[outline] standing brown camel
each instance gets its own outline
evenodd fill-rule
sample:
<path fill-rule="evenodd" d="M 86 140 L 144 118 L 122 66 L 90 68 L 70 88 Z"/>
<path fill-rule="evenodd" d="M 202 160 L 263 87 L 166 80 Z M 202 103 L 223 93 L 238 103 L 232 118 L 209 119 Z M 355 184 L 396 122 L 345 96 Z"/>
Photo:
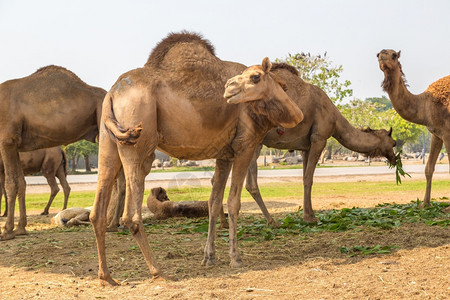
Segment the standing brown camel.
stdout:
<path fill-rule="evenodd" d="M 399 61 L 400 53 L 393 50 L 383 50 L 377 54 L 379 65 L 385 76 L 382 86 L 383 90 L 387 92 L 394 108 L 403 119 L 418 124 L 426 126 L 431 134 L 431 139 L 430 152 L 425 170 L 426 182 L 426 189 L 423 204 L 423 206 L 430 206 L 432 178 L 434 171 L 436 162 L 443 145 L 445 145 L 447 152 L 450 150 L 450 75 L 442 78 L 430 85 L 425 92 L 415 95 L 409 92 L 406 86 L 401 65 Z"/>
<path fill-rule="evenodd" d="M 303 219 L 307 222 L 317 222 L 311 203 L 311 193 L 314 173 L 317 163 L 329 137 L 333 136 L 344 146 L 351 150 L 364 154 L 370 157 L 383 156 L 387 158 L 390 163 L 395 165 L 396 160 L 393 148 L 396 144 L 391 135 L 392 131 L 367 129 L 361 130 L 354 128 L 342 115 L 326 94 L 317 86 L 307 83 L 300 78 L 297 70 L 289 64 L 273 64 L 271 71 L 284 81 L 288 87 L 287 93 L 297 104 L 303 112 L 305 116 L 304 120 L 294 128 L 288 129 L 272 129 L 263 140 L 263 144 L 269 147 L 280 149 L 302 150 L 303 166 L 304 198 L 303 203 Z M 248 171 L 246 182 L 246 188 L 258 204 L 269 224 L 278 225 L 270 215 L 262 199 L 257 182 L 257 165 L 256 161 L 262 147 L 258 147 Z"/>
<path fill-rule="evenodd" d="M 262 66 L 254 66 L 247 69 L 241 64 L 221 60 L 215 56 L 213 46 L 198 35 L 185 32 L 170 35 L 154 48 L 144 68 L 135 69 L 120 76 L 105 98 L 103 105 L 103 115 L 99 138 L 99 170 L 97 191 L 93 210 L 90 217 L 96 237 L 99 259 L 99 277 L 101 284 L 118 284 L 111 277 L 106 260 L 105 247 L 106 213 L 114 179 L 123 165 L 126 181 L 126 195 L 122 223 L 130 229 L 142 252 L 152 275 L 156 278 L 163 276 L 151 252 L 141 218 L 145 176 L 149 173 L 155 156 L 154 151 L 156 147 L 176 158 L 198 160 L 210 158 L 216 158 L 216 178 L 209 201 L 209 229 L 203 265 L 213 265 L 215 261 L 214 243 L 217 218 L 221 209 L 226 180 L 233 165 L 231 187 L 228 199 L 229 231 L 231 266 L 240 267 L 242 263 L 237 247 L 237 220 L 240 207 L 240 196 L 247 169 L 255 150 L 270 128 L 275 126 L 294 127 L 304 118 L 302 112 L 283 90 L 284 83 L 270 72 L 271 65 L 268 59 L 264 59 Z M 242 74 L 227 81 L 225 80 L 243 71 Z"/>
<path fill-rule="evenodd" d="M 24 175 L 31 175 L 40 172 L 46 179 L 51 189 L 51 192 L 49 200 L 44 210 L 40 215 L 48 215 L 50 207 L 55 197 L 60 190 L 57 183 L 56 176 L 59 180 L 64 192 L 64 202 L 63 209 L 67 208 L 68 199 L 70 192 L 70 187 L 66 179 L 67 173 L 67 158 L 65 152 L 59 147 L 53 147 L 51 148 L 40 149 L 32 151 L 19 153 L 20 161 Z M 0 193 L 0 207 L 2 194 L 1 190 L 4 190 L 5 177 L 4 174 L 4 168 L 2 160 L 0 158 L 0 184 L 1 188 Z M 6 201 L 5 211 L 3 216 L 7 216 L 7 209 L 8 205 L 6 195 L 5 196 L 5 203 Z"/>
<path fill-rule="evenodd" d="M 47 66 L 24 78 L 6 81 L 0 85 L 0 154 L 5 170 L 5 188 L 8 201 L 7 219 L 1 235 L 2 240 L 11 239 L 17 234 L 25 234 L 26 219 L 25 202 L 25 181 L 18 153 L 28 151 L 71 143 L 81 139 L 93 141 L 98 133 L 98 126 L 101 116 L 101 105 L 106 91 L 100 88 L 89 86 L 73 73 L 65 68 L 54 66 Z M 17 227 L 14 231 L 14 212 L 16 196 L 19 200 L 20 218 Z"/>

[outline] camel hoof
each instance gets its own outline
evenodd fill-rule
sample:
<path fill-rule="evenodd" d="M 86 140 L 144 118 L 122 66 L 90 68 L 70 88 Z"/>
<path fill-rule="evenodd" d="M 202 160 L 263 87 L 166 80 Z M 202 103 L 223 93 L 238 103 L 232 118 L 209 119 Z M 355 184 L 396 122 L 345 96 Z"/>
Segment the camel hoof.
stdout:
<path fill-rule="evenodd" d="M 419 206 L 420 209 L 423 209 L 431 206 L 432 205 L 428 202 L 422 202 Z"/>
<path fill-rule="evenodd" d="M 233 268 L 241 268 L 243 265 L 243 263 L 241 259 L 236 259 L 238 260 L 232 260 L 230 263 L 230 267 Z"/>
<path fill-rule="evenodd" d="M 303 218 L 304 222 L 312 224 L 314 223 L 318 223 L 320 221 L 317 217 L 313 216 L 303 216 Z"/>
<path fill-rule="evenodd" d="M 275 228 L 279 228 L 281 226 L 280 223 L 272 219 L 271 221 L 268 221 L 268 225 L 273 227 Z"/>
<path fill-rule="evenodd" d="M 159 274 L 161 275 L 154 275 L 152 279 L 152 282 L 161 282 L 172 281 L 176 281 L 176 279 L 171 277 L 172 276 L 168 276 L 164 274 Z"/>
<path fill-rule="evenodd" d="M 1 240 L 3 241 L 10 240 L 15 238 L 15 234 L 14 232 L 10 233 L 6 233 L 4 230 L 1 236 Z"/>
<path fill-rule="evenodd" d="M 48 211 L 44 211 L 39 215 L 47 215 L 50 213 Z"/>
<path fill-rule="evenodd" d="M 201 264 L 203 266 L 214 266 L 216 263 L 215 259 L 213 257 L 212 259 L 204 258 Z"/>
<path fill-rule="evenodd" d="M 28 233 L 25 228 L 19 227 L 18 227 L 14 230 L 14 234 L 17 235 L 27 235 Z"/>
<path fill-rule="evenodd" d="M 120 282 L 111 278 L 111 277 L 103 279 L 99 279 L 100 281 L 100 286 L 120 286 Z"/>

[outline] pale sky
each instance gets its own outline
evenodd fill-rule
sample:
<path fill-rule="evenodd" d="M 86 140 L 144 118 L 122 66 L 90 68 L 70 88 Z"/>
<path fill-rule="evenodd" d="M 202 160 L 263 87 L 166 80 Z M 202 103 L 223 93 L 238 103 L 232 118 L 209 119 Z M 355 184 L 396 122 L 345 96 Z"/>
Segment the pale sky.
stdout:
<path fill-rule="evenodd" d="M 364 0 L 258 1 L 233 0 L 223 1 L 204 0 L 174 1 L 100 1 L 0 0 L 0 82 L 29 75 L 42 66 L 53 64 L 68 68 L 89 84 L 109 90 L 117 78 L 126 71 L 143 66 L 153 47 L 170 32 L 185 30 L 198 32 L 211 41 L 219 58 L 249 65 L 259 64 L 266 55 L 272 60 L 285 57 L 290 53 L 308 52 L 318 54 L 326 51 L 335 65 L 342 65 L 344 70 L 340 78 L 351 81 L 355 98 L 377 97 L 384 95 L 380 86 L 384 76 L 379 69 L 376 54 L 382 49 L 403 50 L 400 59 L 412 93 L 421 93 L 435 80 L 450 74 L 450 0 L 427 1 L 411 0 L 400 1 L 390 0 L 368 1 Z"/>

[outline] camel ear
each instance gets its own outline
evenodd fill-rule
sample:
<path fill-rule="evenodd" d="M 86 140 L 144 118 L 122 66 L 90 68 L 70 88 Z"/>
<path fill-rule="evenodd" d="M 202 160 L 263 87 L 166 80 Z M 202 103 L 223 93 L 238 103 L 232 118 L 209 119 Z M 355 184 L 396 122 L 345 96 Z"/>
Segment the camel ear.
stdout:
<path fill-rule="evenodd" d="M 400 58 L 401 51 L 400 49 L 397 53 L 397 58 Z"/>
<path fill-rule="evenodd" d="M 393 129 L 391 126 L 390 129 L 388 133 L 388 136 L 391 137 L 392 135 Z"/>
<path fill-rule="evenodd" d="M 272 65 L 269 58 L 267 57 L 265 57 L 262 62 L 262 68 L 263 70 L 266 74 L 270 72 Z"/>

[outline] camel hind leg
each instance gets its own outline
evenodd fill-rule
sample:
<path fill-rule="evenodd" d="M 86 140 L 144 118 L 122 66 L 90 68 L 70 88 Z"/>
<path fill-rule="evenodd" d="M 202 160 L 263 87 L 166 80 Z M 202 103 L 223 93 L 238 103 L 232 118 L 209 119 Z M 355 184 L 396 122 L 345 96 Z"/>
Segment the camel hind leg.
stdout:
<path fill-rule="evenodd" d="M 68 204 L 68 200 L 71 190 L 71 189 L 68 183 L 65 171 L 63 166 L 60 166 L 57 171 L 56 176 L 59 180 L 60 183 L 63 189 L 64 195 L 64 200 L 63 209 L 66 209 Z"/>
<path fill-rule="evenodd" d="M 144 194 L 145 182 L 145 176 L 150 172 L 151 166 L 155 156 L 154 150 L 150 151 L 146 150 L 141 147 L 127 146 L 119 146 L 119 151 L 125 175 L 126 183 L 125 204 L 122 219 L 122 224 L 128 228 L 133 235 L 143 255 L 149 269 L 154 279 L 161 278 L 166 279 L 166 277 L 159 268 L 153 255 L 145 231 L 142 220 L 142 206 Z M 151 154 L 144 155 L 141 151 Z M 156 145 L 156 143 L 149 143 L 152 144 Z"/>
<path fill-rule="evenodd" d="M 118 282 L 112 279 L 110 272 L 107 266 L 105 244 L 107 213 L 107 209 L 109 204 L 113 183 L 121 167 L 121 164 L 117 150 L 117 146 L 109 137 L 102 124 L 100 131 L 99 151 L 98 160 L 99 166 L 97 188 L 94 204 L 90 216 L 90 220 L 93 226 L 94 232 L 96 239 L 97 248 L 99 263 L 99 270 L 98 275 L 101 285 L 118 285 Z"/>
<path fill-rule="evenodd" d="M 51 190 L 50 196 L 48 202 L 41 215 L 48 215 L 49 213 L 49 209 L 54 199 L 60 190 L 56 181 L 56 177 L 52 174 L 51 175 L 47 174 L 43 174 L 46 178 Z"/>

